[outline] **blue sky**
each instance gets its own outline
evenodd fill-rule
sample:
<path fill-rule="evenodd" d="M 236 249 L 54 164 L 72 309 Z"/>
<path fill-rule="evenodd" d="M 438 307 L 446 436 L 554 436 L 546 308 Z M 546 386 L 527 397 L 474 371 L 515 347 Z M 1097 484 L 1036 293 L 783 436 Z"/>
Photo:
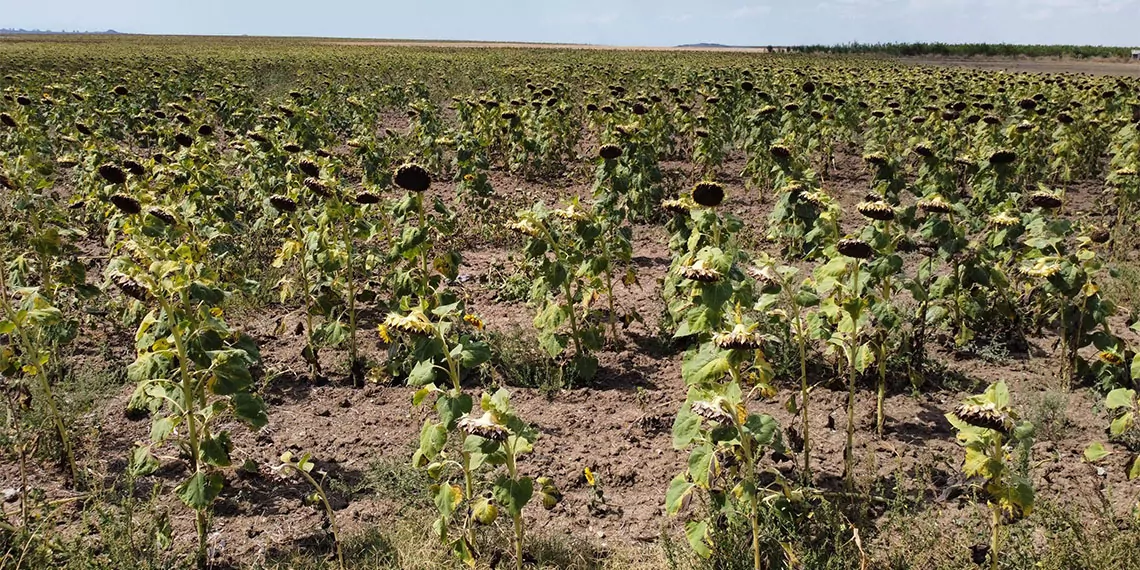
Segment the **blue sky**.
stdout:
<path fill-rule="evenodd" d="M 704 42 L 744 45 L 780 45 L 890 41 L 922 41 L 1140 45 L 1140 0 L 591 0 L 569 1 L 533 0 L 182 0 L 0 0 L 0 27 L 20 28 L 101 30 L 111 28 L 124 32 L 166 34 L 291 35 L 343 37 L 565 42 L 615 45 L 669 45 Z"/>

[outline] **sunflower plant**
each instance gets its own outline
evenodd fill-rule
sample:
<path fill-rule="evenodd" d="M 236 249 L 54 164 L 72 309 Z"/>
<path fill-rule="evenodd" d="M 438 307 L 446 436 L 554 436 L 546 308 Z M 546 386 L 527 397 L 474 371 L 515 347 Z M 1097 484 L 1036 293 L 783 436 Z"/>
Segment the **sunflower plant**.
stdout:
<path fill-rule="evenodd" d="M 121 205 L 124 240 L 116 244 L 117 255 L 108 266 L 108 281 L 128 299 L 147 311 L 135 333 L 137 357 L 128 367 L 128 377 L 138 384 L 127 408 L 132 411 L 152 414 L 150 442 L 138 444 L 131 455 L 130 469 L 135 476 L 154 472 L 160 465 L 153 451 L 171 445 L 188 457 L 190 475 L 174 489 L 182 502 L 196 512 L 199 561 L 206 561 L 209 509 L 224 487 L 223 469 L 232 465 L 233 443 L 224 422 L 234 419 L 256 431 L 269 423 L 265 404 L 254 388 L 254 375 L 262 360 L 255 340 L 226 324 L 223 307 L 229 293 L 210 262 L 214 258 L 209 241 L 191 219 L 180 219 L 160 207 L 152 207 L 143 215 L 137 200 Z"/>
<path fill-rule="evenodd" d="M 983 394 L 970 397 L 952 413 L 946 415 L 947 419 L 958 432 L 958 439 L 965 449 L 965 458 L 962 469 L 966 477 L 982 479 L 979 490 L 986 499 L 991 512 L 989 553 L 991 569 L 998 569 L 1000 557 L 1000 534 L 1002 526 L 1019 520 L 1029 515 L 1033 510 L 1035 493 L 1030 479 L 1023 473 L 1018 472 L 1012 455 L 1016 449 L 1027 454 L 1033 443 L 1034 427 L 1030 422 L 1020 421 L 1010 406 L 1010 393 L 1003 381 L 990 386 Z"/>

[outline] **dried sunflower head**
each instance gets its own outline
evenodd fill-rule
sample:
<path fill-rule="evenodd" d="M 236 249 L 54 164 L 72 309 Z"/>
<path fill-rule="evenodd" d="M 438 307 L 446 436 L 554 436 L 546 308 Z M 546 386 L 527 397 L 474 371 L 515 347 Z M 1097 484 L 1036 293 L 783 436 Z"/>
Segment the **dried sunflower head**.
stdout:
<path fill-rule="evenodd" d="M 378 195 L 368 191 L 363 191 L 358 193 L 355 199 L 357 203 L 364 205 L 373 204 L 379 203 L 381 199 Z"/>
<path fill-rule="evenodd" d="M 413 310 L 407 315 L 401 315 L 397 313 L 391 313 L 385 318 L 384 325 L 388 328 L 406 334 L 414 336 L 426 336 L 433 335 L 435 330 L 434 326 L 423 312 L 418 310 Z"/>
<path fill-rule="evenodd" d="M 292 213 L 296 211 L 298 206 L 297 202 L 292 199 L 282 195 L 274 195 L 269 198 L 271 205 L 276 209 L 282 212 L 288 213 Z"/>
<path fill-rule="evenodd" d="M 863 202 L 857 205 L 857 211 L 864 216 L 871 219 L 881 221 L 889 221 L 895 219 L 895 213 L 893 208 L 885 202 L 881 201 L 875 201 L 873 202 Z"/>
<path fill-rule="evenodd" d="M 722 277 L 720 272 L 713 268 L 707 266 L 702 258 L 691 265 L 685 266 L 680 269 L 680 273 L 682 277 L 698 282 L 709 283 L 718 282 Z"/>
<path fill-rule="evenodd" d="M 176 221 L 175 217 L 171 214 L 159 208 L 151 208 L 147 210 L 149 215 L 161 221 L 165 224 L 169 226 L 175 225 Z"/>
<path fill-rule="evenodd" d="M 11 128 L 15 128 L 19 125 L 14 118 L 10 114 L 6 113 L 0 113 L 0 123 L 7 127 Z"/>
<path fill-rule="evenodd" d="M 184 133 L 179 133 L 175 135 L 175 141 L 179 146 L 187 148 L 192 146 L 194 138 L 189 135 Z"/>
<path fill-rule="evenodd" d="M 1101 228 L 1094 228 L 1089 234 L 1089 240 L 1096 244 L 1104 244 L 1111 240 L 1111 234 L 1107 229 Z"/>
<path fill-rule="evenodd" d="M 123 160 L 123 167 L 131 174 L 135 176 L 141 176 L 145 175 L 146 171 L 142 164 L 134 160 Z"/>
<path fill-rule="evenodd" d="M 718 334 L 713 339 L 714 344 L 719 348 L 726 350 L 759 350 L 762 346 L 762 339 L 760 335 L 754 331 L 754 327 L 749 327 L 742 324 L 738 323 L 731 332 Z"/>
<path fill-rule="evenodd" d="M 927 213 L 931 213 L 946 214 L 952 212 L 952 207 L 950 203 L 945 200 L 942 196 L 936 194 L 920 200 L 916 204 L 919 209 Z"/>
<path fill-rule="evenodd" d="M 769 153 L 778 160 L 787 160 L 791 158 L 792 154 L 789 148 L 780 144 L 770 146 Z"/>
<path fill-rule="evenodd" d="M 692 413 L 711 422 L 723 425 L 734 425 L 733 415 L 724 409 L 726 403 L 723 399 L 718 397 L 712 401 L 700 401 L 694 402 L 691 406 Z"/>
<path fill-rule="evenodd" d="M 1001 212 L 992 216 L 988 219 L 996 225 L 1002 227 L 1014 227 L 1020 225 L 1021 221 L 1019 217 L 1009 212 Z"/>
<path fill-rule="evenodd" d="M 1003 432 L 1008 432 L 1013 426 L 1013 421 L 1009 414 L 996 408 L 994 404 L 988 402 L 984 404 L 962 404 L 955 409 L 954 414 L 965 423 L 975 427 Z"/>
<path fill-rule="evenodd" d="M 623 154 L 623 149 L 619 146 L 611 144 L 601 145 L 599 152 L 599 156 L 606 160 L 614 160 L 621 157 Z"/>
<path fill-rule="evenodd" d="M 108 163 L 98 167 L 98 174 L 107 182 L 111 184 L 122 184 L 126 182 L 126 172 L 121 168 L 113 164 Z"/>
<path fill-rule="evenodd" d="M 691 194 L 692 201 L 700 206 L 709 207 L 717 207 L 723 202 L 725 195 L 725 191 L 724 186 L 719 183 L 710 181 L 704 181 L 696 184 L 693 188 Z"/>
<path fill-rule="evenodd" d="M 469 435 L 475 436 L 494 441 L 503 442 L 507 440 L 510 434 L 509 430 L 504 426 L 496 422 L 491 412 L 486 412 L 480 417 L 476 418 L 469 414 L 460 419 L 457 423 L 457 427 Z"/>
<path fill-rule="evenodd" d="M 123 194 L 115 194 L 110 196 L 109 200 L 117 209 L 126 214 L 137 214 L 141 212 L 141 205 L 138 200 Z"/>
<path fill-rule="evenodd" d="M 873 254 L 873 248 L 866 242 L 859 239 L 842 239 L 837 244 L 837 249 L 842 255 L 858 259 L 869 259 Z"/>
<path fill-rule="evenodd" d="M 919 143 L 911 150 L 916 154 L 920 156 L 925 158 L 929 158 L 935 156 L 934 151 L 928 143 Z"/>
<path fill-rule="evenodd" d="M 315 162 L 307 158 L 303 158 L 298 161 L 298 168 L 307 176 L 316 178 L 320 176 L 320 166 Z"/>
<path fill-rule="evenodd" d="M 997 165 L 1006 165 L 1011 164 L 1018 159 L 1017 153 L 1011 150 L 999 150 L 991 154 L 989 158 L 989 163 Z"/>
<path fill-rule="evenodd" d="M 115 272 L 110 275 L 111 282 L 126 295 L 139 301 L 146 302 L 149 298 L 149 291 L 141 284 L 123 273 Z"/>
<path fill-rule="evenodd" d="M 1039 191 L 1030 195 L 1030 201 L 1034 206 L 1046 209 L 1053 209 L 1061 207 L 1063 201 L 1057 196 L 1049 192 Z"/>
<path fill-rule="evenodd" d="M 394 177 L 394 181 L 396 185 L 405 190 L 416 192 L 423 192 L 429 189 L 432 183 L 431 176 L 424 167 L 414 163 L 408 163 L 401 166 L 397 169 Z"/>
<path fill-rule="evenodd" d="M 327 198 L 331 196 L 331 193 L 328 187 L 321 181 L 313 177 L 307 177 L 302 181 L 305 187 L 315 194 L 323 198 Z"/>
<path fill-rule="evenodd" d="M 863 160 L 868 163 L 875 166 L 880 167 L 885 166 L 889 163 L 888 158 L 884 155 L 880 153 L 871 153 L 863 156 Z"/>

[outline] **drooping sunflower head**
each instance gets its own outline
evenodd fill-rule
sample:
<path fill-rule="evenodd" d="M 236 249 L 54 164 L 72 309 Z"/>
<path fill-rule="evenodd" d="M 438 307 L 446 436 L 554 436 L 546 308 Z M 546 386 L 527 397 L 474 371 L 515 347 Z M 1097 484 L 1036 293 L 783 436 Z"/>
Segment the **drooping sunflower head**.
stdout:
<path fill-rule="evenodd" d="M 1019 217 L 1013 213 L 1003 211 L 989 217 L 989 221 L 1000 227 L 1010 228 L 1020 225 L 1021 221 Z"/>
<path fill-rule="evenodd" d="M 590 220 L 591 217 L 588 211 L 575 202 L 564 208 L 554 211 L 555 215 L 564 220 L 571 222 L 584 222 Z"/>
<path fill-rule="evenodd" d="M 870 244 L 860 239 L 842 239 L 837 244 L 837 249 L 841 255 L 858 259 L 869 259 L 873 254 L 873 249 Z"/>
<path fill-rule="evenodd" d="M 857 205 L 857 211 L 864 216 L 871 219 L 881 221 L 890 221 L 896 218 L 895 211 L 888 203 L 881 201 L 870 201 L 866 202 L 862 202 Z"/>
<path fill-rule="evenodd" d="M 399 167 L 396 171 L 394 178 L 395 184 L 401 188 L 413 192 L 424 192 L 430 188 L 432 181 L 431 176 L 424 167 L 414 163 L 407 163 Z"/>
<path fill-rule="evenodd" d="M 522 218 L 508 226 L 510 230 L 534 238 L 540 238 L 543 233 L 541 228 L 536 222 L 529 218 Z"/>
<path fill-rule="evenodd" d="M 98 169 L 98 175 L 110 184 L 122 184 L 126 182 L 126 172 L 118 166 L 113 164 L 108 163 L 101 165 Z"/>
<path fill-rule="evenodd" d="M 1096 244 L 1104 244 L 1110 241 L 1111 235 L 1109 231 L 1104 228 L 1098 227 L 1092 229 L 1089 233 L 1089 240 Z"/>
<path fill-rule="evenodd" d="M 481 416 L 476 418 L 470 414 L 466 415 L 457 422 L 457 427 L 469 435 L 475 436 L 494 441 L 503 442 L 507 440 L 510 434 L 509 430 L 504 426 L 496 422 L 491 412 L 486 412 Z"/>
<path fill-rule="evenodd" d="M 307 176 L 316 178 L 320 176 L 320 166 L 315 162 L 307 158 L 303 158 L 298 161 L 298 168 Z"/>
<path fill-rule="evenodd" d="M 1117 366 L 1124 364 L 1125 360 L 1119 353 L 1111 350 L 1102 350 L 1104 351 L 1099 351 L 1097 355 L 1098 359 L 1107 364 Z"/>
<path fill-rule="evenodd" d="M 719 183 L 711 181 L 703 181 L 696 184 L 693 188 L 691 194 L 692 201 L 698 205 L 711 208 L 719 206 L 723 201 L 725 197 L 725 190 L 723 185 Z"/>
<path fill-rule="evenodd" d="M 171 226 L 175 225 L 176 221 L 175 217 L 167 211 L 157 208 L 151 208 L 147 210 L 149 215 L 161 221 L 167 226 Z"/>
<path fill-rule="evenodd" d="M 935 194 L 917 201 L 916 205 L 921 210 L 928 213 L 946 214 L 952 212 L 952 205 L 940 195 Z"/>
<path fill-rule="evenodd" d="M 1056 258 L 1048 257 L 1040 258 L 1028 265 L 1023 265 L 1019 267 L 1019 272 L 1028 277 L 1033 277 L 1048 278 L 1060 272 L 1061 266 Z"/>
<path fill-rule="evenodd" d="M 690 265 L 684 266 L 680 269 L 681 276 L 689 280 L 705 283 L 714 283 L 719 281 L 722 277 L 720 272 L 707 264 L 702 258 Z"/>
<path fill-rule="evenodd" d="M 122 292 L 126 295 L 139 301 L 144 302 L 148 300 L 150 296 L 149 291 L 139 282 L 120 272 L 115 272 L 110 275 L 111 282 Z"/>
<path fill-rule="evenodd" d="M 318 196 L 323 198 L 327 198 L 331 196 L 331 191 L 325 183 L 311 176 L 303 179 L 303 185 L 309 190 Z"/>
<path fill-rule="evenodd" d="M 621 157 L 623 155 L 623 151 L 621 147 L 613 144 L 605 144 L 600 147 L 599 152 L 600 157 L 606 160 L 614 160 Z"/>
<path fill-rule="evenodd" d="M 755 331 L 755 326 L 747 326 L 741 323 L 737 323 L 732 331 L 715 335 L 713 341 L 715 345 L 723 350 L 757 350 L 761 348 L 763 344 L 761 335 Z"/>
<path fill-rule="evenodd" d="M 405 315 L 401 315 L 397 313 L 390 313 L 385 319 L 384 324 L 388 329 L 413 336 L 426 336 L 433 335 L 435 330 L 434 326 L 424 313 L 419 310 L 414 310 Z"/>
<path fill-rule="evenodd" d="M 999 150 L 992 153 L 989 158 L 989 163 L 996 165 L 1007 165 L 1011 164 L 1017 160 L 1018 156 L 1016 152 L 1011 150 Z"/>
<path fill-rule="evenodd" d="M 992 403 L 987 402 L 983 404 L 976 404 L 968 403 L 960 405 L 954 410 L 954 415 L 964 422 L 974 427 L 1002 432 L 1008 432 L 1013 426 L 1013 419 L 1007 412 L 1000 410 Z"/>
<path fill-rule="evenodd" d="M 366 205 L 379 203 L 381 200 L 380 196 L 372 192 L 367 191 L 363 191 L 358 193 L 355 199 L 358 204 Z"/>
<path fill-rule="evenodd" d="M 1060 207 L 1063 203 L 1060 197 L 1050 192 L 1038 191 L 1030 195 L 1030 202 L 1033 206 L 1045 209 L 1055 209 Z"/>
<path fill-rule="evenodd" d="M 298 207 L 298 205 L 296 201 L 284 195 L 272 195 L 269 199 L 271 205 L 280 212 L 288 213 L 292 213 L 296 211 Z"/>
<path fill-rule="evenodd" d="M 782 161 L 790 159 L 792 155 L 791 151 L 787 146 L 780 144 L 776 144 L 769 147 L 769 152 L 773 157 L 779 161 Z"/>
<path fill-rule="evenodd" d="M 710 401 L 698 401 L 693 403 L 690 408 L 692 413 L 713 423 L 724 425 L 734 425 L 734 419 L 731 413 L 725 409 L 728 403 L 721 397 L 717 397 Z"/>
<path fill-rule="evenodd" d="M 123 194 L 114 194 L 109 197 L 109 200 L 117 209 L 126 214 L 133 215 L 141 212 L 141 204 L 137 199 Z"/>

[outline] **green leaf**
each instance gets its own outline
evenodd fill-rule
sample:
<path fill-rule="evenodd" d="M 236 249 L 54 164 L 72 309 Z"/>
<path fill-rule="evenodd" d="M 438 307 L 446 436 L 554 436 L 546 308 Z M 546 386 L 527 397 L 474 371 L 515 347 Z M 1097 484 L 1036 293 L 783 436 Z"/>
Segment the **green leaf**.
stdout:
<path fill-rule="evenodd" d="M 266 405 L 264 401 L 260 396 L 246 392 L 233 394 L 229 399 L 231 408 L 235 416 L 243 422 L 256 429 L 260 429 L 268 424 L 268 418 Z"/>
<path fill-rule="evenodd" d="M 408 377 L 408 384 L 411 386 L 423 386 L 433 383 L 436 377 L 435 363 L 430 360 L 423 360 L 416 363 Z"/>
<path fill-rule="evenodd" d="M 133 476 L 143 476 L 153 474 L 159 467 L 159 461 L 151 452 L 150 446 L 140 446 L 133 447 L 129 463 L 129 473 Z"/>
<path fill-rule="evenodd" d="M 685 360 L 682 366 L 682 376 L 687 385 L 703 384 L 719 380 L 730 371 L 731 364 L 728 357 L 730 353 L 726 351 L 718 351 L 712 343 L 707 343 L 697 352 Z"/>
<path fill-rule="evenodd" d="M 684 505 L 686 499 L 696 487 L 691 483 L 681 474 L 673 478 L 668 487 L 666 494 L 666 503 L 667 513 L 670 515 L 676 515 Z"/>
<path fill-rule="evenodd" d="M 1084 458 L 1087 463 L 1095 463 L 1101 461 L 1111 453 L 1100 442 L 1094 442 L 1084 450 Z"/>
<path fill-rule="evenodd" d="M 220 493 L 223 487 L 223 479 L 220 473 L 207 474 L 203 471 L 199 471 L 176 487 L 176 493 L 183 503 L 195 510 L 203 510 L 210 506 Z"/>
<path fill-rule="evenodd" d="M 690 521 L 685 524 L 685 533 L 688 540 L 695 553 L 704 558 L 709 558 L 712 553 L 709 534 L 708 523 L 703 521 Z"/>
<path fill-rule="evenodd" d="M 1111 422 L 1110 427 L 1110 433 L 1114 436 L 1121 436 L 1131 428 L 1134 422 L 1134 412 L 1127 412 Z"/>
<path fill-rule="evenodd" d="M 712 471 L 715 458 L 715 451 L 711 444 L 705 444 L 694 449 L 690 455 L 688 462 L 688 469 L 693 483 L 707 488 L 713 475 Z"/>
<path fill-rule="evenodd" d="M 1128 480 L 1135 480 L 1140 477 L 1140 456 L 1134 457 L 1134 459 L 1128 472 Z"/>
<path fill-rule="evenodd" d="M 1136 394 L 1134 390 L 1121 388 L 1112 391 L 1108 394 L 1105 401 L 1105 405 L 1107 409 L 1112 410 L 1123 408 L 1132 408 Z"/>
<path fill-rule="evenodd" d="M 446 483 L 438 485 L 433 485 L 432 489 L 434 493 L 434 502 L 443 517 L 450 517 L 455 511 L 463 499 L 463 492 L 459 487 Z"/>
<path fill-rule="evenodd" d="M 152 442 L 158 443 L 162 441 L 173 431 L 174 425 L 173 419 L 169 417 L 161 417 L 155 419 L 153 422 L 150 436 Z"/>
<path fill-rule="evenodd" d="M 200 454 L 202 461 L 209 465 L 216 467 L 227 467 L 231 465 L 230 453 L 232 449 L 232 444 L 229 434 L 223 431 L 216 436 L 204 439 L 201 443 L 200 450 Z"/>
<path fill-rule="evenodd" d="M 246 353 L 242 350 L 233 349 L 229 350 L 212 351 L 208 353 L 210 358 L 213 375 L 207 385 L 212 393 L 219 395 L 231 395 L 246 391 L 253 383 L 253 379 L 249 369 L 249 363 Z"/>
<path fill-rule="evenodd" d="M 458 346 L 462 347 L 459 357 L 459 364 L 462 369 L 472 369 L 486 362 L 490 361 L 492 355 L 489 345 L 483 342 L 475 341 L 468 341 Z"/>
<path fill-rule="evenodd" d="M 673 445 L 675 449 L 683 449 L 701 437 L 701 418 L 685 408 L 679 412 L 674 422 L 672 431 L 673 437 Z"/>
<path fill-rule="evenodd" d="M 506 475 L 501 475 L 494 484 L 492 492 L 497 503 L 507 508 L 512 517 L 521 516 L 522 510 L 533 496 L 533 482 L 528 476 L 515 481 Z"/>
<path fill-rule="evenodd" d="M 744 431 L 750 434 L 759 445 L 767 447 L 773 445 L 779 437 L 779 426 L 776 420 L 771 416 L 764 414 L 749 414 L 744 424 Z"/>
<path fill-rule="evenodd" d="M 436 401 L 435 408 L 443 425 L 449 430 L 454 429 L 455 425 L 459 418 L 471 412 L 473 405 L 473 400 L 470 395 L 462 393 L 458 395 L 453 395 L 449 393 L 439 395 Z"/>
<path fill-rule="evenodd" d="M 443 424 L 426 421 L 421 431 L 420 440 L 420 446 L 419 450 L 422 455 L 429 460 L 435 459 L 443 449 L 446 444 L 448 434 L 447 430 Z"/>

